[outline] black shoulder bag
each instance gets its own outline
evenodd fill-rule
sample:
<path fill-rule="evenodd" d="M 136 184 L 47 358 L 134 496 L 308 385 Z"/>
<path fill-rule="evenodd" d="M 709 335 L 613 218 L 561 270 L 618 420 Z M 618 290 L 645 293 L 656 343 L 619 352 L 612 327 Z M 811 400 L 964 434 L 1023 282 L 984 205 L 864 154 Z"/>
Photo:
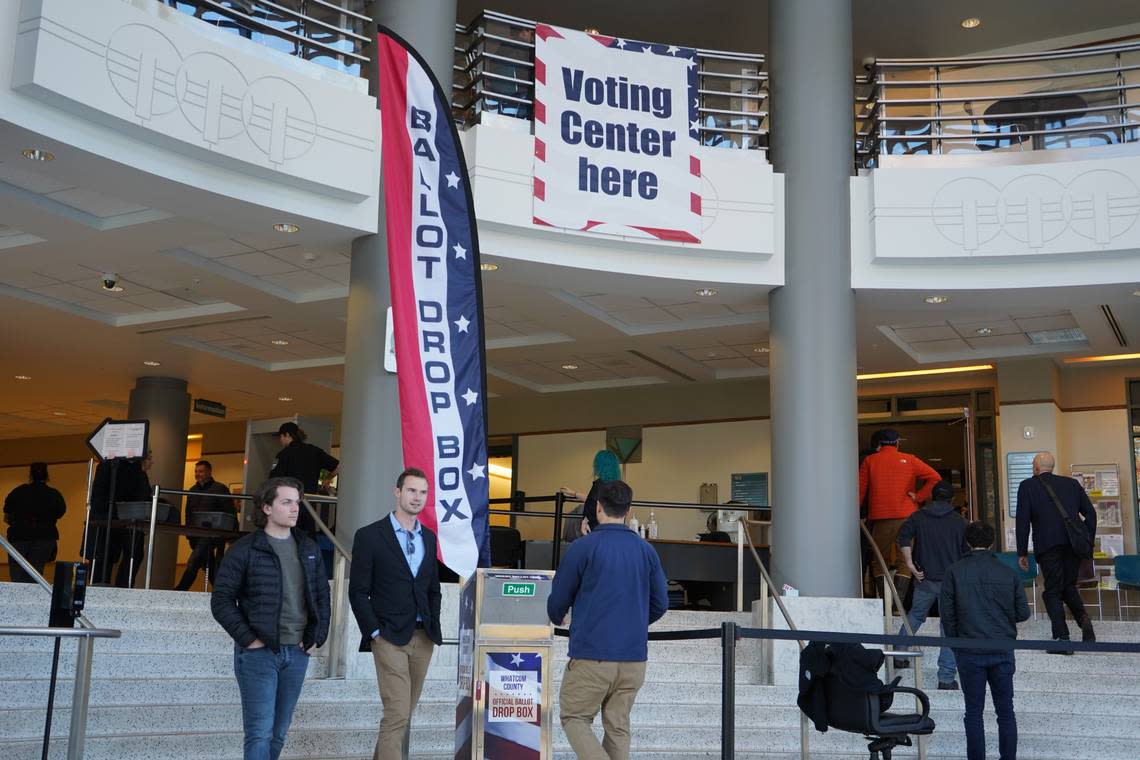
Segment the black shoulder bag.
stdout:
<path fill-rule="evenodd" d="M 1071 519 L 1064 509 L 1062 504 L 1055 492 L 1044 478 L 1038 478 L 1050 496 L 1064 522 L 1071 546 L 1076 555 L 1082 559 L 1091 559 L 1093 555 L 1093 540 L 1088 528 L 1081 519 Z"/>

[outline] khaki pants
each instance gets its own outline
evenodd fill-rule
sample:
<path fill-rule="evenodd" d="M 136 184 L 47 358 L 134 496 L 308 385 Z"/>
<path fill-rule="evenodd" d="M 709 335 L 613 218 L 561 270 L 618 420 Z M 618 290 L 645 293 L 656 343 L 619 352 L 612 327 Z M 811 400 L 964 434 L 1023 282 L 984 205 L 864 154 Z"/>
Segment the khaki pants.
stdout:
<path fill-rule="evenodd" d="M 569 662 L 562 680 L 560 694 L 560 720 L 570 745 L 580 760 L 627 760 L 630 753 L 630 731 L 629 716 L 638 691 L 645 681 L 646 662 L 618 662 L 575 659 Z M 599 744 L 592 730 L 592 723 L 601 708 L 605 739 Z"/>
<path fill-rule="evenodd" d="M 899 530 L 905 521 L 904 519 L 883 519 L 870 522 L 870 530 L 875 543 L 888 567 L 895 569 L 895 578 L 910 578 L 911 574 L 896 543 Z M 875 579 L 883 576 L 883 570 L 877 561 L 872 560 L 872 574 Z"/>
<path fill-rule="evenodd" d="M 408 758 L 411 716 L 418 701 L 435 646 L 422 629 L 417 629 L 408 643 L 399 647 L 378 636 L 371 642 L 371 646 L 383 709 L 378 738 L 373 756 L 374 760 L 399 760 Z"/>

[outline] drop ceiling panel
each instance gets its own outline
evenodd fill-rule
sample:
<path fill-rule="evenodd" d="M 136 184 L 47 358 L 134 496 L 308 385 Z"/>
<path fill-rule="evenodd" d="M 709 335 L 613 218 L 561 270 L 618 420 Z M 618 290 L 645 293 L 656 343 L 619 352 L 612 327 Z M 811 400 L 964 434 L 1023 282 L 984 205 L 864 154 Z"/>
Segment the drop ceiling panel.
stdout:
<path fill-rule="evenodd" d="M 190 305 L 187 301 L 164 293 L 156 292 L 149 292 L 141 295 L 132 295 L 125 299 L 134 304 L 155 310 L 163 310 L 185 308 Z"/>
<path fill-rule="evenodd" d="M 968 345 L 963 339 L 955 338 L 956 339 L 912 342 L 911 345 L 914 350 L 920 353 L 932 353 L 970 350 Z"/>
<path fill-rule="evenodd" d="M 677 317 L 662 309 L 654 306 L 650 307 L 611 312 L 611 316 L 624 324 L 631 325 L 659 324 L 677 321 Z"/>
<path fill-rule="evenodd" d="M 1024 332 L 1010 319 L 997 319 L 995 320 L 964 322 L 950 322 L 960 336 L 972 340 L 978 336 L 976 330 L 987 328 L 990 330 L 988 336 L 1019 335 Z"/>
<path fill-rule="evenodd" d="M 706 302 L 693 302 L 671 306 L 666 310 L 678 318 L 684 320 L 709 319 L 718 317 L 731 316 L 732 312 L 723 304 Z"/>
<path fill-rule="evenodd" d="M 186 246 L 186 249 L 209 258 L 225 257 L 254 251 L 255 249 L 239 241 L 227 238 L 214 241 Z"/>
<path fill-rule="evenodd" d="M 958 337 L 957 333 L 948 325 L 944 323 L 932 326 L 893 328 L 897 336 L 908 343 L 953 339 Z"/>
<path fill-rule="evenodd" d="M 320 266 L 312 270 L 336 283 L 343 285 L 348 285 L 350 280 L 350 263 L 344 263 L 333 266 Z"/>
<path fill-rule="evenodd" d="M 758 366 L 749 359 L 742 357 L 731 358 L 704 360 L 704 364 L 710 368 L 715 370 L 728 369 L 748 369 Z"/>
<path fill-rule="evenodd" d="M 313 250 L 303 246 L 293 246 L 286 248 L 273 249 L 271 255 L 296 267 L 304 269 L 325 268 L 340 265 L 345 265 L 349 263 L 349 257 L 341 253 L 328 251 Z"/>
<path fill-rule="evenodd" d="M 291 271 L 286 273 L 266 275 L 263 279 L 298 293 L 309 291 L 326 289 L 332 287 L 336 287 L 337 283 L 331 281 L 310 270 L 302 270 L 300 271 Z"/>
<path fill-rule="evenodd" d="M 89 214 L 102 218 L 108 218 L 125 214 L 148 210 L 147 207 L 113 197 L 101 191 L 97 191 L 80 188 L 73 188 L 44 193 L 46 197 Z"/>
<path fill-rule="evenodd" d="M 653 306 L 647 299 L 635 296 L 619 294 L 608 294 L 603 293 L 585 296 L 581 299 L 597 308 L 610 312 L 648 307 Z"/>
<path fill-rule="evenodd" d="M 92 302 L 99 302 L 106 298 L 111 298 L 110 294 L 103 295 L 72 284 L 64 282 L 32 289 L 37 293 L 66 302 L 85 305 Z"/>
<path fill-rule="evenodd" d="M 1076 327 L 1077 323 L 1071 314 L 1067 312 L 1066 313 L 1047 316 L 1020 318 L 1015 318 L 1016 323 L 1024 332 L 1035 331 L 1065 329 Z"/>
<path fill-rule="evenodd" d="M 0 179 L 13 185 L 38 194 L 43 194 L 60 191 L 69 188 L 70 184 L 49 176 L 28 170 L 8 162 L 0 162 Z"/>
<path fill-rule="evenodd" d="M 1023 347 L 1031 344 L 1027 337 L 1022 333 L 1019 332 L 1014 334 L 1003 335 L 979 336 L 971 337 L 966 341 L 972 348 L 983 351 L 993 349 L 1015 347 Z"/>
<path fill-rule="evenodd" d="M 295 270 L 293 266 L 259 250 L 253 252 L 224 257 L 221 262 L 247 274 L 261 276 L 284 273 Z"/>

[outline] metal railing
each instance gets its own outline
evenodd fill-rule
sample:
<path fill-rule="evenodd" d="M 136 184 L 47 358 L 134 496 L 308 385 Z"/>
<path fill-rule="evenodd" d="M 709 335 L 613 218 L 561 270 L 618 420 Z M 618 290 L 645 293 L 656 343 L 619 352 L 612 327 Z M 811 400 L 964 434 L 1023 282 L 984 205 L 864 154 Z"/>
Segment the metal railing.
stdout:
<path fill-rule="evenodd" d="M 328 667 L 326 678 L 338 679 L 345 677 L 345 627 L 347 620 L 347 603 L 346 582 L 351 553 L 336 537 L 313 506 L 312 502 L 337 504 L 336 498 L 313 494 L 304 494 L 301 502 L 314 521 L 317 528 L 332 544 L 334 551 L 332 586 L 330 597 L 331 604 L 327 659 Z M 161 488 L 156 484 L 152 492 L 147 544 L 144 588 L 150 590 L 152 577 L 154 540 L 157 528 L 157 512 L 161 495 L 204 497 L 225 500 L 252 501 L 253 497 L 247 494 L 215 494 L 203 492 Z"/>
<path fill-rule="evenodd" d="M 208 23 L 221 30 L 232 33 L 279 51 L 357 76 L 366 76 L 372 43 L 371 18 L 367 13 L 372 0 L 156 0 L 163 4 Z"/>
<path fill-rule="evenodd" d="M 53 660 L 52 685 L 49 698 L 44 744 L 45 758 L 50 739 L 50 726 L 51 714 L 54 703 L 54 687 L 60 639 L 65 637 L 78 639 L 68 737 L 67 760 L 82 760 L 84 753 L 94 651 L 94 638 L 118 638 L 121 634 L 119 630 L 98 628 L 81 612 L 77 617 L 80 628 L 27 627 L 21 626 L 0 626 L 0 635 L 21 636 L 50 636 L 56 638 L 56 648 Z M 33 580 L 50 595 L 53 587 L 37 570 L 4 536 L 0 535 L 0 546 Z"/>
<path fill-rule="evenodd" d="M 1121 44 L 1025 54 L 933 59 L 878 59 L 873 65 L 856 106 L 857 162 L 864 167 L 883 165 L 884 159 L 906 156 L 981 153 L 1016 153 L 1140 142 L 1140 41 Z"/>
<path fill-rule="evenodd" d="M 486 10 L 467 25 L 456 24 L 453 96 L 453 116 L 458 125 L 469 126 L 480 123 L 483 115 L 490 113 L 529 121 L 533 120 L 534 88 L 534 21 Z M 764 70 L 764 55 L 698 49 L 698 104 L 701 145 L 763 151 L 768 145 L 767 74 Z"/>
<path fill-rule="evenodd" d="M 894 632 L 893 613 L 896 607 L 907 635 L 912 637 L 916 635 L 904 607 L 904 601 L 899 593 L 889 568 L 865 521 L 860 519 L 859 523 L 862 534 L 871 548 L 874 559 L 883 573 L 884 613 L 884 635 L 891 636 Z M 885 661 L 887 682 L 894 678 L 894 657 L 908 657 L 914 660 L 913 666 L 915 687 L 920 692 L 923 688 L 923 667 L 921 650 L 913 652 L 902 650 L 891 651 L 884 650 L 887 655 Z M 919 760 L 926 760 L 927 755 L 926 736 L 918 736 L 917 743 Z"/>

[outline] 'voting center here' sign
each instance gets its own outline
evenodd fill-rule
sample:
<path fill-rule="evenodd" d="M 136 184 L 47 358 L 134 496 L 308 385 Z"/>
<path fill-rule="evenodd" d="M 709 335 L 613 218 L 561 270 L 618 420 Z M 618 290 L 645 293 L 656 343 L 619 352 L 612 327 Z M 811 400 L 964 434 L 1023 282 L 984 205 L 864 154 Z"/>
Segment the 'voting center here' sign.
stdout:
<path fill-rule="evenodd" d="M 684 242 L 699 242 L 701 218 L 697 65 L 695 49 L 638 42 L 540 24 L 536 25 L 534 222 L 541 225 Z"/>

